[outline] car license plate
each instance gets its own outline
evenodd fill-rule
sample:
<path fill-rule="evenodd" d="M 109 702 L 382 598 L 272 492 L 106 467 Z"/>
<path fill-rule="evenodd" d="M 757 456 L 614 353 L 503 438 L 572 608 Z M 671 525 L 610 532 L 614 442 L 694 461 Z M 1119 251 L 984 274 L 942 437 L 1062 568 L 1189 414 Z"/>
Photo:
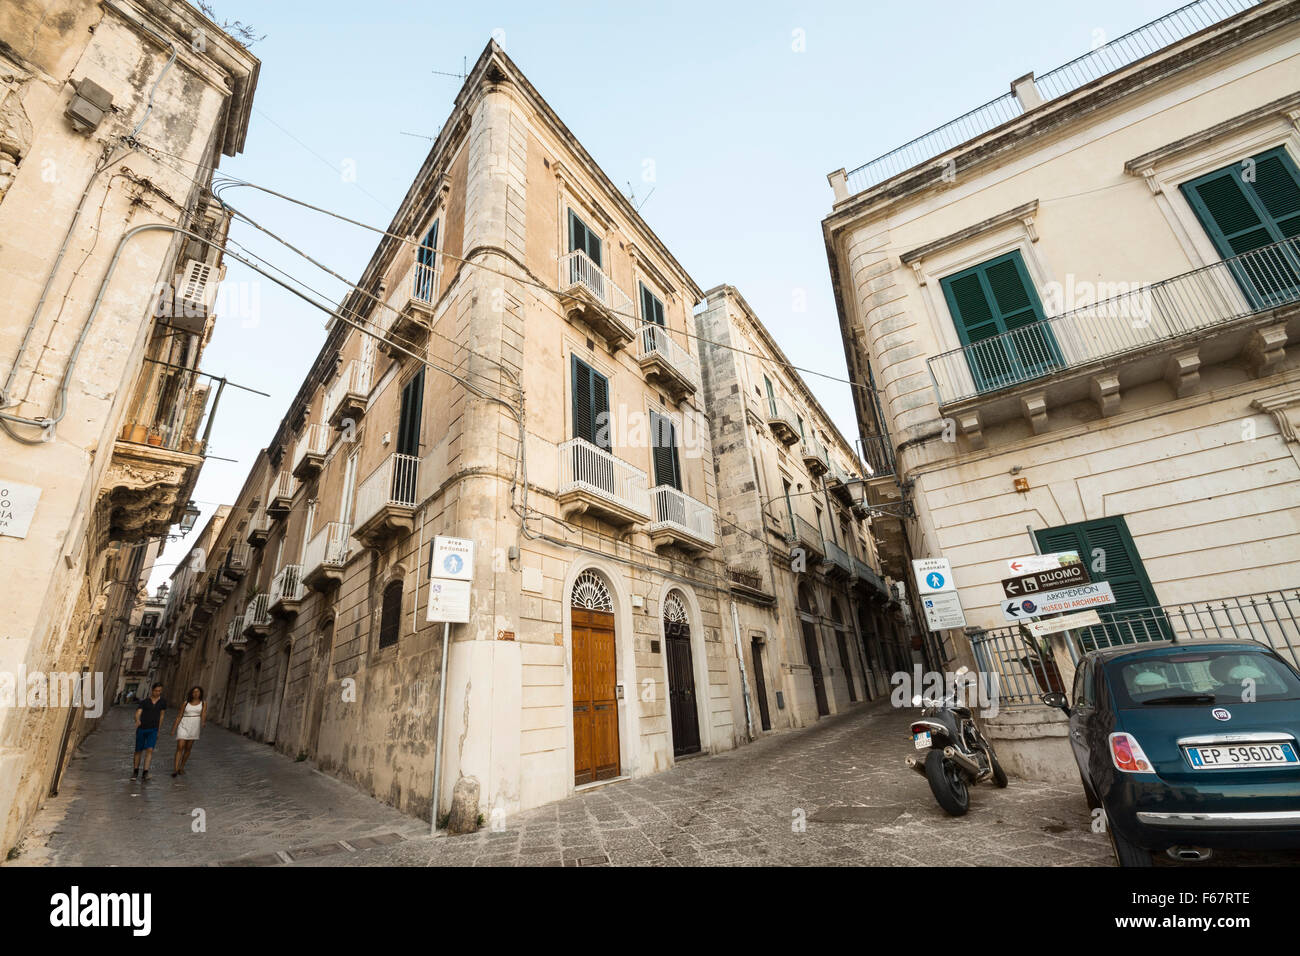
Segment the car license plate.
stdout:
<path fill-rule="evenodd" d="M 927 731 L 914 734 L 914 744 L 916 749 L 928 749 L 931 745 L 931 734 Z"/>
<path fill-rule="evenodd" d="M 1191 766 L 1197 769 L 1215 769 L 1237 767 L 1300 766 L 1295 745 L 1289 742 L 1266 742 L 1262 743 L 1189 746 L 1184 748 Z"/>

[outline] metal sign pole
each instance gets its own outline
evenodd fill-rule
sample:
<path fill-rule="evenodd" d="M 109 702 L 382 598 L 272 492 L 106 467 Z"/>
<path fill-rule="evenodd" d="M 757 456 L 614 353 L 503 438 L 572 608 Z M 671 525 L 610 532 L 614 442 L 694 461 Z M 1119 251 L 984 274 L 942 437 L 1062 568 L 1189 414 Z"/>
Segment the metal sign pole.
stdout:
<path fill-rule="evenodd" d="M 442 641 L 442 654 L 440 664 L 440 683 L 438 713 L 435 733 L 437 734 L 435 752 L 434 781 L 433 783 L 431 833 L 436 835 L 438 828 L 444 728 L 450 622 L 444 622 L 444 631 Z"/>

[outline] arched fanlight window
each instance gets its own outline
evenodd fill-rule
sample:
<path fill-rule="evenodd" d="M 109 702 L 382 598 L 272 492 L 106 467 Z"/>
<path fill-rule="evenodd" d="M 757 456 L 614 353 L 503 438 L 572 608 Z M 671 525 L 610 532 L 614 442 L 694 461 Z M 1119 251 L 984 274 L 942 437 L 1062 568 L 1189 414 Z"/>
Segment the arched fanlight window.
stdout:
<path fill-rule="evenodd" d="M 673 591 L 664 599 L 663 614 L 665 622 L 670 623 L 684 624 L 688 623 L 687 611 L 682 597 L 679 592 Z"/>
<path fill-rule="evenodd" d="M 608 612 L 613 612 L 613 602 L 607 586 L 600 576 L 591 570 L 580 573 L 574 585 L 571 598 L 571 605 L 576 608 Z"/>

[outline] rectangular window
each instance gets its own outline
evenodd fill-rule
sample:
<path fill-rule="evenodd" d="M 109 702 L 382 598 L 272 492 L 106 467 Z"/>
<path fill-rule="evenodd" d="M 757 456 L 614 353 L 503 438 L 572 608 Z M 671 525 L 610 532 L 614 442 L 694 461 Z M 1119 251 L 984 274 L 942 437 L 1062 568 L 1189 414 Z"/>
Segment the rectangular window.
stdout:
<path fill-rule="evenodd" d="M 436 266 L 436 254 L 440 221 L 435 220 L 419 246 L 417 254 L 417 267 L 415 272 L 413 293 L 415 298 L 428 302 L 432 301 L 437 291 L 434 287 L 434 281 Z"/>
<path fill-rule="evenodd" d="M 418 456 L 420 448 L 420 435 L 422 416 L 424 369 L 420 369 L 402 389 L 399 425 L 396 452 L 403 455 Z"/>
<path fill-rule="evenodd" d="M 1115 516 L 1033 532 L 1042 552 L 1077 551 L 1085 565 L 1092 581 L 1109 583 L 1116 600 L 1115 604 L 1099 608 L 1104 620 L 1114 619 L 1104 630 L 1107 644 L 1166 639 L 1169 635 L 1168 623 L 1160 612 L 1147 610 L 1156 606 L 1158 602 L 1124 518 Z M 1102 635 L 1087 633 L 1084 637 L 1089 649 Z"/>
<path fill-rule="evenodd" d="M 1235 280 L 1257 310 L 1295 299 L 1300 289 L 1300 244 L 1294 241 L 1300 236 L 1300 170 L 1281 146 L 1187 182 L 1179 187 L 1223 259 L 1241 257 L 1230 266 Z"/>
<path fill-rule="evenodd" d="M 978 392 L 988 391 L 1031 379 L 1065 364 L 1045 318 L 1042 306 L 1018 249 L 942 279 L 941 286 L 962 345 L 967 346 L 966 355 Z"/>
<path fill-rule="evenodd" d="M 652 439 L 652 455 L 654 486 L 669 486 L 681 491 L 680 463 L 674 424 L 667 416 L 651 411 L 650 416 Z"/>
<path fill-rule="evenodd" d="M 641 298 L 641 316 L 643 324 L 653 323 L 665 327 L 665 315 L 663 302 L 641 282 L 640 286 Z"/>
<path fill-rule="evenodd" d="M 573 435 L 607 451 L 611 449 L 609 411 L 609 384 L 607 377 L 573 355 L 572 362 L 572 401 Z"/>
<path fill-rule="evenodd" d="M 569 214 L 569 226 L 570 252 L 579 251 L 583 252 L 597 268 L 602 268 L 602 244 L 600 238 L 570 209 Z"/>
<path fill-rule="evenodd" d="M 768 377 L 764 374 L 764 383 L 771 413 L 774 417 L 776 413 L 775 396 L 773 385 Z"/>

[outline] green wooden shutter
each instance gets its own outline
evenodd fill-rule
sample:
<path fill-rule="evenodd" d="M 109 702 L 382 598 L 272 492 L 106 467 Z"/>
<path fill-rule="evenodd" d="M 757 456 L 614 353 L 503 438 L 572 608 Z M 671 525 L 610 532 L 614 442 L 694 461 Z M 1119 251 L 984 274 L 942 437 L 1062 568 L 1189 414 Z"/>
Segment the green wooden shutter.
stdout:
<path fill-rule="evenodd" d="M 591 402 L 591 380 L 592 370 L 575 356 L 573 360 L 572 389 L 573 437 L 594 443 L 595 439 L 595 432 Z"/>
<path fill-rule="evenodd" d="M 612 448 L 611 433 L 612 424 L 610 418 L 608 380 L 605 376 L 593 370 L 591 374 L 592 380 L 592 395 L 591 402 L 593 421 L 595 432 L 594 442 L 601 448 L 608 451 Z"/>
<path fill-rule="evenodd" d="M 1134 613 L 1157 605 L 1158 601 L 1124 518 L 1116 516 L 1034 532 L 1043 553 L 1077 550 L 1093 582 L 1105 581 L 1110 584 L 1117 603 L 1099 609 L 1103 617 L 1118 622 L 1107 630 L 1112 643 L 1168 637 L 1168 625 L 1160 613 Z"/>
<path fill-rule="evenodd" d="M 1282 148 L 1251 157 L 1254 166 L 1253 181 L 1247 181 L 1247 164 L 1237 163 L 1182 184 L 1181 189 L 1221 256 L 1229 258 L 1300 234 L 1300 177 L 1294 163 Z"/>
<path fill-rule="evenodd" d="M 653 323 L 661 326 L 665 325 L 665 315 L 663 302 L 641 282 L 641 313 L 643 323 Z"/>
<path fill-rule="evenodd" d="M 1044 322 L 1044 312 L 1019 251 L 1015 251 L 942 279 L 940 284 L 961 341 L 967 347 L 966 354 L 977 390 L 988 391 L 1031 378 L 1065 364 L 1050 329 Z"/>
<path fill-rule="evenodd" d="M 422 407 L 424 372 L 422 368 L 403 388 L 401 398 L 397 450 L 398 454 L 418 456 Z"/>
<path fill-rule="evenodd" d="M 570 251 L 583 251 L 598 268 L 602 268 L 602 254 L 601 240 L 591 231 L 587 225 L 570 210 L 569 215 L 570 239 Z"/>
<path fill-rule="evenodd" d="M 655 486 L 666 485 L 681 490 L 679 458 L 674 424 L 668 417 L 651 411 L 650 415 L 652 438 L 652 460 Z"/>

